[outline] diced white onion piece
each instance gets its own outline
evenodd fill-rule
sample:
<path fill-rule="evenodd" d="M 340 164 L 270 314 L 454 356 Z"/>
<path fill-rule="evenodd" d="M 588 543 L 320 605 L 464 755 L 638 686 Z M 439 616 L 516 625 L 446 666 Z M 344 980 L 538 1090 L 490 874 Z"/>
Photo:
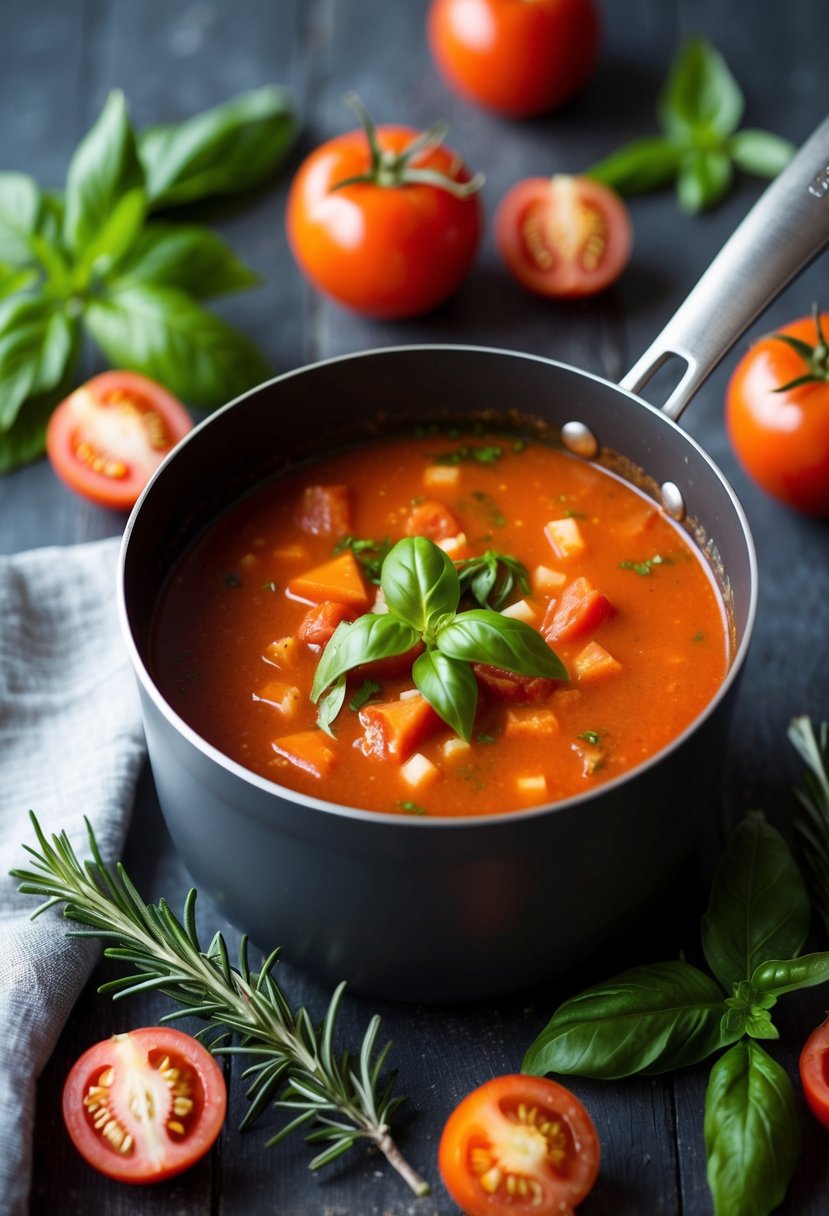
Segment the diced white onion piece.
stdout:
<path fill-rule="evenodd" d="M 500 611 L 502 616 L 522 621 L 526 623 L 530 623 L 536 619 L 537 613 L 533 606 L 525 599 L 522 599 Z"/>
<path fill-rule="evenodd" d="M 418 697 L 422 695 L 416 687 L 411 689 L 407 689 L 401 692 L 398 699 L 402 701 L 405 700 L 409 700 Z"/>
<path fill-rule="evenodd" d="M 567 580 L 567 575 L 540 564 L 532 571 L 531 582 L 533 589 L 536 593 L 550 593 L 560 590 Z"/>
<path fill-rule="evenodd" d="M 460 532 L 454 536 L 440 539 L 436 543 L 450 558 L 455 559 L 461 556 L 467 551 L 468 545 L 467 535 L 463 532 Z"/>
<path fill-rule="evenodd" d="M 459 485 L 460 471 L 458 465 L 435 465 L 426 467 L 423 474 L 423 485 L 430 488 L 455 488 Z"/>
<path fill-rule="evenodd" d="M 384 614 L 388 613 L 388 607 L 382 587 L 377 587 L 374 601 L 370 611 L 376 614 Z"/>
<path fill-rule="evenodd" d="M 547 778 L 543 775 L 524 776 L 518 777 L 516 783 L 517 788 L 520 793 L 528 795 L 535 795 L 547 793 Z"/>
<path fill-rule="evenodd" d="M 429 783 L 437 777 L 439 771 L 422 753 L 414 753 L 401 767 L 400 772 L 403 779 L 412 789 L 419 788 Z"/>
<path fill-rule="evenodd" d="M 442 754 L 445 760 L 453 760 L 461 758 L 467 755 L 471 749 L 471 744 L 459 737 L 455 736 L 450 738 L 443 743 L 441 748 Z"/>
<path fill-rule="evenodd" d="M 584 552 L 586 548 L 586 543 L 577 520 L 571 516 L 561 519 L 549 521 L 545 526 L 544 531 L 556 557 L 562 560 L 577 556 Z"/>

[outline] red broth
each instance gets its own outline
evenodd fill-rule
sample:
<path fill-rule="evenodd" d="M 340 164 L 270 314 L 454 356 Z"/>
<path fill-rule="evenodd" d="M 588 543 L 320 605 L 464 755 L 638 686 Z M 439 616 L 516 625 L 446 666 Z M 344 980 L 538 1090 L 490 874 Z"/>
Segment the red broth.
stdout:
<path fill-rule="evenodd" d="M 635 767 L 665 747 L 695 719 L 716 693 L 729 666 L 729 637 L 723 605 L 708 568 L 688 536 L 647 497 L 619 478 L 543 443 L 500 436 L 453 438 L 434 436 L 388 440 L 307 465 L 258 489 L 210 526 L 178 563 L 160 599 L 153 627 L 152 666 L 159 688 L 177 713 L 205 739 L 243 766 L 275 782 L 333 802 L 373 810 L 446 817 L 498 814 L 584 793 Z M 414 532 L 435 538 L 456 562 L 495 549 L 519 559 L 530 575 L 529 593 L 515 586 L 505 609 L 540 630 L 568 669 L 567 681 L 516 680 L 507 673 L 478 668 L 479 697 L 473 737 L 466 744 L 413 693 L 410 659 L 392 660 L 353 673 L 332 739 L 318 729 L 309 693 L 322 647 L 338 621 L 378 608 L 375 574 L 383 553 L 360 541 L 392 542 Z"/>

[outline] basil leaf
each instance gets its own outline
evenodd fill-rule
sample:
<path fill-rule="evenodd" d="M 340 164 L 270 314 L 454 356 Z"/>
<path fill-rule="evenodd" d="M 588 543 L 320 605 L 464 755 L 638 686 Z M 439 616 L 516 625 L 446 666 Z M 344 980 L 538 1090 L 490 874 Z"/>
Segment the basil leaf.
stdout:
<path fill-rule="evenodd" d="M 795 152 L 795 146 L 789 141 L 764 130 L 746 129 L 734 134 L 729 141 L 728 149 L 734 164 L 742 171 L 762 177 L 773 178 L 788 164 Z"/>
<path fill-rule="evenodd" d="M 146 227 L 118 268 L 118 280 L 121 284 L 133 281 L 177 288 L 198 299 L 205 299 L 253 287 L 263 282 L 261 277 L 242 263 L 222 238 L 213 230 L 196 225 L 166 224 L 156 221 Z"/>
<path fill-rule="evenodd" d="M 81 333 L 79 321 L 75 320 L 70 322 L 71 343 L 63 374 L 53 388 L 28 397 L 24 408 L 20 409 L 12 425 L 6 431 L 0 431 L 0 474 L 4 474 L 42 456 L 45 448 L 45 435 L 48 422 L 55 407 L 71 390 L 75 381 L 74 377 L 80 346 Z"/>
<path fill-rule="evenodd" d="M 678 171 L 682 150 L 673 140 L 657 136 L 637 139 L 619 148 L 587 171 L 587 176 L 615 189 L 622 195 L 629 196 L 660 187 L 674 180 Z"/>
<path fill-rule="evenodd" d="M 141 227 L 146 210 L 146 195 L 143 171 L 137 155 L 135 140 L 122 92 L 113 91 L 109 96 L 99 119 L 76 149 L 69 167 L 67 178 L 64 238 L 67 247 L 77 255 L 85 267 L 90 268 L 101 258 L 109 265 L 128 249 Z"/>
<path fill-rule="evenodd" d="M 340 676 L 361 664 L 402 654 L 413 647 L 418 640 L 417 632 L 391 614 L 365 614 L 353 622 L 342 622 L 337 628 L 325 648 L 318 665 L 311 690 L 311 699 L 315 704 L 327 688 L 338 680 Z"/>
<path fill-rule="evenodd" d="M 679 138 L 686 143 L 696 143 L 700 136 L 727 138 L 738 128 L 744 109 L 743 94 L 720 53 L 702 39 L 692 38 L 685 42 L 671 70 L 657 105 L 657 111 L 661 124 L 668 135 Z"/>
<path fill-rule="evenodd" d="M 6 431 L 12 426 L 23 403 L 29 396 L 50 391 L 61 381 L 73 347 L 73 327 L 62 308 L 53 301 L 41 296 L 12 297 L 0 304 L 0 431 Z"/>
<path fill-rule="evenodd" d="M 436 650 L 427 650 L 415 661 L 412 672 L 415 684 L 420 692 L 444 721 L 462 738 L 468 742 L 471 738 L 477 702 L 477 682 L 468 664 L 448 657 Z"/>
<path fill-rule="evenodd" d="M 0 300 L 17 293 L 32 285 L 38 277 L 37 271 L 29 268 L 20 268 L 0 262 Z"/>
<path fill-rule="evenodd" d="M 730 1040 L 723 1037 L 722 1021 L 725 1008 L 723 993 L 708 975 L 679 959 L 644 967 L 633 968 L 564 1002 L 526 1053 L 521 1070 L 538 1075 L 548 1073 L 575 1074 L 608 1080 L 638 1073 L 656 1074 L 700 1061 Z"/>
<path fill-rule="evenodd" d="M 477 609 L 457 614 L 450 622 L 438 629 L 435 640 L 438 649 L 451 658 L 496 665 L 518 674 L 564 680 L 568 678 L 566 668 L 536 629 L 526 623 L 487 609 Z"/>
<path fill-rule="evenodd" d="M 683 155 L 680 162 L 677 180 L 677 193 L 681 207 L 688 213 L 696 213 L 712 205 L 725 195 L 732 181 L 733 173 L 731 161 L 727 153 L 716 149 L 695 149 Z"/>
<path fill-rule="evenodd" d="M 453 562 L 441 548 L 425 537 L 407 537 L 396 543 L 383 562 L 380 584 L 390 610 L 422 635 L 438 617 L 455 612 L 460 596 L 459 578 Z"/>
<path fill-rule="evenodd" d="M 193 406 L 211 408 L 230 400 L 270 376 L 270 369 L 256 346 L 246 337 L 215 315 L 206 311 L 183 292 L 149 283 L 115 283 L 105 298 L 90 300 L 84 317 L 92 336 L 115 366 L 137 370 L 162 383 L 175 395 Z"/>
<path fill-rule="evenodd" d="M 40 205 L 40 192 L 33 178 L 23 174 L 6 172 L 0 174 L 0 261 L 16 266 L 26 266 L 32 262 L 32 253 L 29 238 L 36 229 Z"/>
<path fill-rule="evenodd" d="M 714 974 L 724 987 L 752 977 L 760 964 L 775 959 L 794 959 L 803 948 L 809 928 L 810 906 L 803 882 L 786 843 L 760 812 L 751 812 L 734 830 L 725 848 L 716 873 L 708 907 L 702 919 L 702 943 L 706 959 Z"/>
<path fill-rule="evenodd" d="M 756 968 L 751 977 L 751 982 L 760 993 L 776 997 L 785 993 L 821 984 L 829 980 L 829 952 L 811 953 L 793 960 L 772 960 L 762 963 Z"/>
<path fill-rule="evenodd" d="M 153 209 L 182 205 L 210 197 L 246 190 L 266 180 L 284 160 L 298 133 L 298 122 L 290 94 L 285 89 L 269 86 L 248 92 L 180 123 L 147 128 L 139 137 L 139 155 L 145 171 L 150 204 Z"/>
<path fill-rule="evenodd" d="M 791 1082 L 785 1070 L 753 1040 L 742 1040 L 715 1063 L 711 1071 L 705 1099 L 704 1135 L 708 1159 L 707 1174 L 717 1216 L 765 1216 L 781 1204 L 796 1165 L 800 1146 L 798 1117 Z"/>
<path fill-rule="evenodd" d="M 344 702 L 346 691 L 346 675 L 342 674 L 328 691 L 320 698 L 317 719 L 317 726 L 334 739 L 334 735 L 331 725 L 339 713 Z"/>

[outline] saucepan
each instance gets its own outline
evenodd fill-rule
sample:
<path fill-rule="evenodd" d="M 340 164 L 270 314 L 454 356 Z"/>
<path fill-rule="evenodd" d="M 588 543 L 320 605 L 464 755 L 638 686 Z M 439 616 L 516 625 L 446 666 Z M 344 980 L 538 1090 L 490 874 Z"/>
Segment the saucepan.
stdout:
<path fill-rule="evenodd" d="M 420 345 L 373 350 L 320 362 L 272 379 L 229 404 L 196 428 L 166 460 L 140 498 L 125 529 L 120 568 L 120 612 L 140 690 L 150 762 L 163 815 L 194 882 L 264 950 L 282 944 L 289 961 L 330 984 L 346 979 L 353 990 L 416 1003 L 481 999 L 533 984 L 590 955 L 656 898 L 687 859 L 716 803 L 716 777 L 755 616 L 757 574 L 753 543 L 743 510 L 720 470 L 676 421 L 691 395 L 753 319 L 829 240 L 829 120 L 825 121 L 756 205 L 665 329 L 619 385 L 554 361 L 511 351 L 459 345 Z M 720 583 L 733 631 L 733 662 L 719 693 L 686 731 L 647 763 L 588 794 L 527 810 L 459 820 L 406 817 L 338 805 L 335 787 L 327 799 L 304 796 L 248 771 L 210 745 L 170 708 L 154 682 L 148 651 L 153 609 L 172 566 L 202 528 L 251 487 L 306 458 L 374 435 L 378 424 L 508 415 L 533 419 L 582 459 L 615 463 L 690 531 Z M 684 373 L 661 409 L 637 396 L 657 368 L 672 357 L 684 363 Z"/>

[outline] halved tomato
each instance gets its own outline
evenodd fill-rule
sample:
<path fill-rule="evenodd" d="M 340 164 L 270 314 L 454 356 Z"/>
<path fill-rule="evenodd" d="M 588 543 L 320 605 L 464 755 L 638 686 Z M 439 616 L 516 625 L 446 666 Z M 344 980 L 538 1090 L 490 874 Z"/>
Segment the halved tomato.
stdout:
<path fill-rule="evenodd" d="M 182 404 L 160 385 L 144 376 L 130 371 L 113 370 L 93 377 L 58 405 L 51 417 L 46 434 L 47 454 L 58 477 L 74 491 L 103 506 L 124 510 L 131 508 L 152 474 L 175 444 L 192 428 L 193 422 Z"/>
<path fill-rule="evenodd" d="M 156 1182 L 185 1170 L 202 1157 L 215 1142 L 225 1118 L 227 1097 L 223 1074 L 215 1060 L 197 1039 L 170 1027 L 150 1027 L 116 1035 L 91 1047 L 78 1059 L 69 1073 L 62 1096 L 63 1115 L 70 1137 L 87 1162 L 107 1176 L 130 1183 Z"/>
<path fill-rule="evenodd" d="M 520 1074 L 497 1077 L 467 1095 L 448 1118 L 439 1144 L 438 1163 L 447 1190 L 467 1216 L 511 1216 L 524 1211 L 539 1216 L 564 1216 L 586 1197 L 598 1174 L 601 1153 L 596 1129 L 584 1106 L 568 1089 L 549 1079 Z"/>
<path fill-rule="evenodd" d="M 618 195 L 607 187 L 584 177 L 557 175 L 551 178 L 529 178 L 519 182 L 503 198 L 495 217 L 496 242 L 507 267 L 524 286 L 541 295 L 564 298 L 586 296 L 604 289 L 617 279 L 628 262 L 632 247 L 632 226 L 627 208 Z"/>

